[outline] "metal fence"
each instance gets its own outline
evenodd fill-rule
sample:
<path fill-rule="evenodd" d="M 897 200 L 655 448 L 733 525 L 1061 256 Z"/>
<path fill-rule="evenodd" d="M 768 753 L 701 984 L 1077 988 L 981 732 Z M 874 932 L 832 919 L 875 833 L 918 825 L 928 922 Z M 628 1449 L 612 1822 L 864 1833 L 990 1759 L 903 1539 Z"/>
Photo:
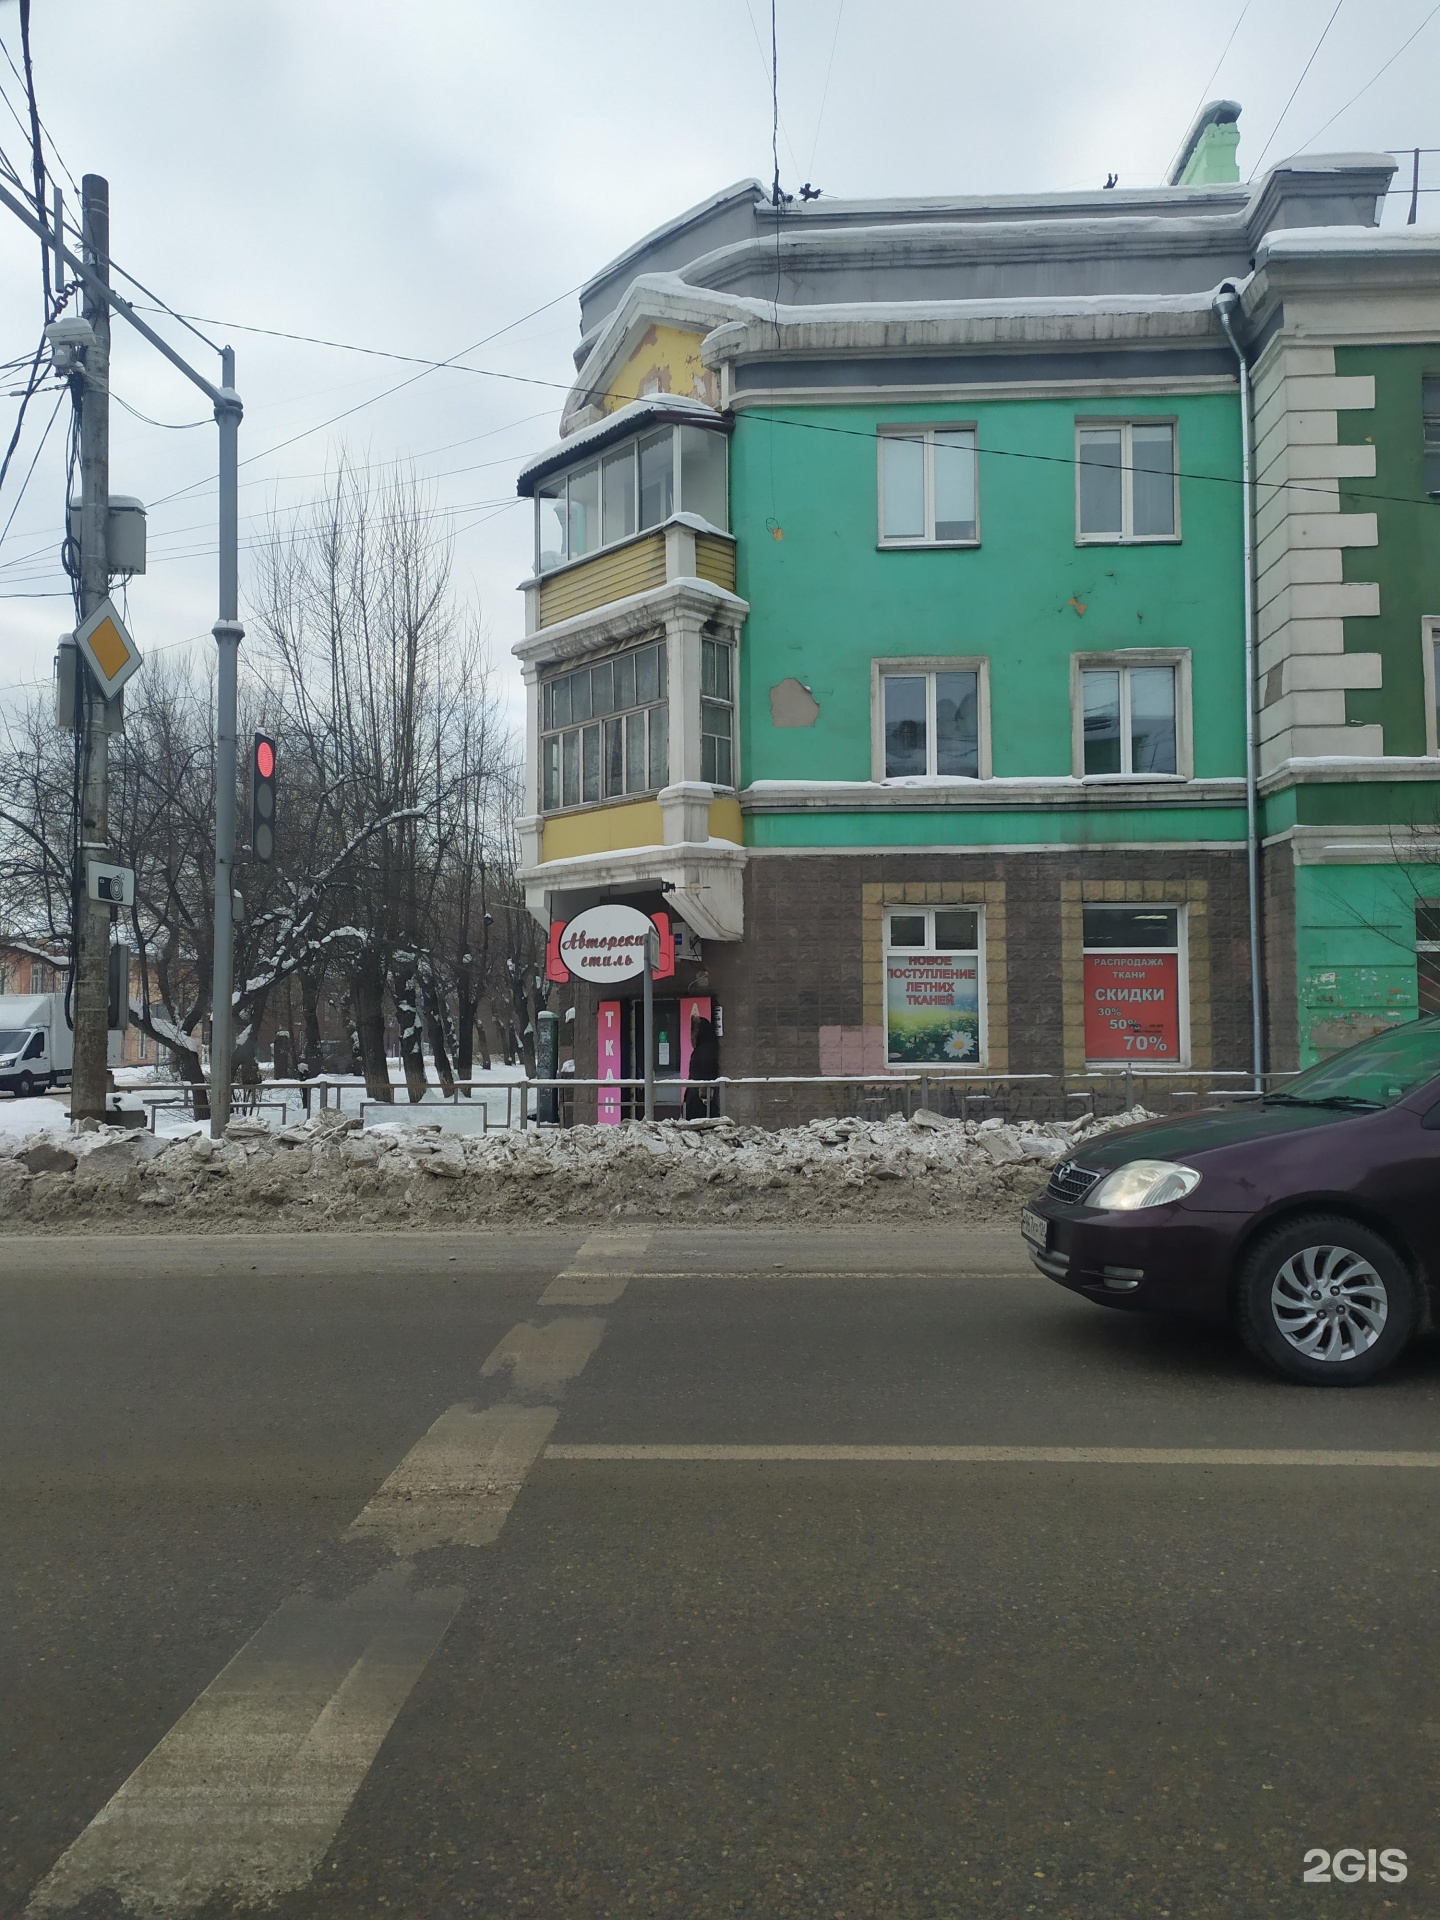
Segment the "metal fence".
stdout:
<path fill-rule="evenodd" d="M 1250 1071 L 1123 1066 L 1064 1073 L 964 1073 L 951 1070 L 848 1076 L 737 1076 L 695 1085 L 704 1095 L 705 1117 L 774 1128 L 849 1117 L 871 1120 L 908 1116 L 922 1108 L 958 1120 L 1049 1120 L 1112 1116 L 1140 1105 L 1163 1114 L 1216 1099 L 1249 1100 L 1294 1075 L 1284 1072 L 1265 1076 L 1258 1092 Z M 423 1103 L 411 1104 L 400 1087 L 393 1102 L 373 1100 L 358 1076 L 324 1075 L 305 1080 L 270 1080 L 234 1091 L 235 1118 L 278 1116 L 267 1124 L 285 1125 L 331 1107 L 351 1113 L 363 1123 L 438 1124 L 446 1130 L 478 1133 L 537 1125 L 594 1125 L 601 1116 L 622 1124 L 642 1116 L 644 1083 L 637 1079 L 528 1078 L 509 1082 L 465 1080 L 446 1090 L 431 1086 Z M 205 1097 L 205 1087 L 177 1081 L 135 1090 L 153 1129 L 166 1109 L 193 1116 L 196 1096 Z M 657 1120 L 680 1121 L 685 1082 L 657 1081 Z"/>

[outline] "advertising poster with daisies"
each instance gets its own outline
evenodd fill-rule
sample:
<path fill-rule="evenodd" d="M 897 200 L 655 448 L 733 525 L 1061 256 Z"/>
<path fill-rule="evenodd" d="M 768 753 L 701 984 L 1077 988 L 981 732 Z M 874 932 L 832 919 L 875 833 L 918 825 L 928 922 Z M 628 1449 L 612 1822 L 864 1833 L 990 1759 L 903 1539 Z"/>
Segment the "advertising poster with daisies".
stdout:
<path fill-rule="evenodd" d="M 951 953 L 892 953 L 887 956 L 887 1062 L 893 1065 L 937 1064 L 952 1065 L 979 1063 L 980 1051 L 979 969 L 977 956 Z"/>

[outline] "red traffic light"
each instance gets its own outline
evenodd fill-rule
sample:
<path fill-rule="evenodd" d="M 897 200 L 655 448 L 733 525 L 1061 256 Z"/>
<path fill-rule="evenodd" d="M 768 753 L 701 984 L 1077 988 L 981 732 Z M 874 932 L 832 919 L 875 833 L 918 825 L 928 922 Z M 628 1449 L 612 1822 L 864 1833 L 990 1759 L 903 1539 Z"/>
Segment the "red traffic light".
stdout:
<path fill-rule="evenodd" d="M 274 860 L 276 847 L 275 838 L 277 788 L 275 743 L 271 737 L 257 732 L 253 737 L 252 763 L 250 785 L 251 807 L 251 848 L 254 859 L 261 864 Z"/>

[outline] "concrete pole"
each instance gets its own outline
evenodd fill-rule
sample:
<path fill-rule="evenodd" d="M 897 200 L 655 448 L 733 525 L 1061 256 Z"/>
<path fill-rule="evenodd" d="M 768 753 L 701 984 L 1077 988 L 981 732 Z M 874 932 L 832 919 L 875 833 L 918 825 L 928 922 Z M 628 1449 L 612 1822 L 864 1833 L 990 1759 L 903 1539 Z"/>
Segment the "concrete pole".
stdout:
<path fill-rule="evenodd" d="M 646 1122 L 654 1121 L 654 1071 L 655 1049 L 653 1030 L 653 969 L 658 963 L 659 934 L 652 926 L 645 936 L 643 980 L 644 1066 L 643 1114 Z"/>
<path fill-rule="evenodd" d="M 234 387 L 235 361 L 233 349 L 226 347 L 222 355 L 222 393 L 214 408 L 219 435 L 219 541 L 218 618 L 212 630 L 218 648 L 215 869 L 214 882 L 210 1136 L 220 1138 L 229 1120 L 233 1061 L 233 897 L 236 827 L 238 692 L 238 650 L 244 631 L 238 619 L 238 429 L 243 411 Z"/>
<path fill-rule="evenodd" d="M 72 1000 L 73 1044 L 71 1119 L 105 1118 L 108 1072 L 108 952 L 110 941 L 110 908 L 88 898 L 87 862 L 108 858 L 108 741 L 103 694 L 77 650 L 76 670 L 82 685 L 82 780 L 79 872 L 75 875 L 77 947 Z M 109 584 L 107 542 L 109 461 L 108 449 L 110 317 L 106 291 L 109 280 L 109 226 L 108 181 L 88 174 L 82 181 L 82 253 L 95 278 L 85 282 L 82 313 L 93 329 L 96 343 L 85 351 L 80 426 L 81 507 L 80 518 L 80 600 L 82 617 L 88 617 L 106 600 Z"/>

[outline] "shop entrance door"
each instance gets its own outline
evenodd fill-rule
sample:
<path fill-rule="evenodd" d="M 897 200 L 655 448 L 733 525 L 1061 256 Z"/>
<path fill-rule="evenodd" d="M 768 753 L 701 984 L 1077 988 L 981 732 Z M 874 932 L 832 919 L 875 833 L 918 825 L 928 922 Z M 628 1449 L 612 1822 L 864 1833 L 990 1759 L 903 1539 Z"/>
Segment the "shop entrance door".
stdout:
<path fill-rule="evenodd" d="M 682 1104 L 680 999 L 656 996 L 653 1001 L 654 1035 L 655 1117 L 676 1118 Z M 622 1003 L 622 1079 L 643 1079 L 644 1070 L 644 1001 L 638 997 Z M 626 1118 L 644 1117 L 644 1097 L 642 1088 L 625 1088 L 623 1110 Z"/>

